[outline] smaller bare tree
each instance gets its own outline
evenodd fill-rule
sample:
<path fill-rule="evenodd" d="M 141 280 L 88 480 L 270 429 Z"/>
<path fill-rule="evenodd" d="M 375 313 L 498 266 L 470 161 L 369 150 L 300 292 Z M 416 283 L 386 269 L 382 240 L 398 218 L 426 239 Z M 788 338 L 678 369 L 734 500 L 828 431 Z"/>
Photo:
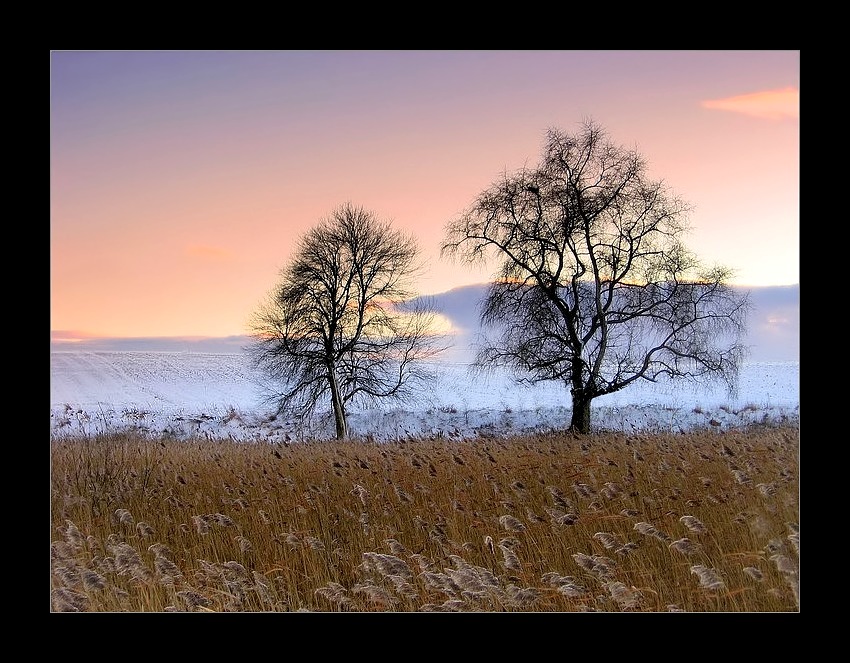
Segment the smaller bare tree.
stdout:
<path fill-rule="evenodd" d="M 330 402 L 338 440 L 348 437 L 347 406 L 353 401 L 402 400 L 414 394 L 430 376 L 426 362 L 444 349 L 435 325 L 435 313 L 424 298 L 415 298 L 411 283 L 419 270 L 419 249 L 414 238 L 399 231 L 362 208 L 347 202 L 302 237 L 292 261 L 281 273 L 282 278 L 252 318 L 252 358 L 275 387 L 268 398 L 277 404 L 277 413 L 309 417 L 318 405 Z"/>

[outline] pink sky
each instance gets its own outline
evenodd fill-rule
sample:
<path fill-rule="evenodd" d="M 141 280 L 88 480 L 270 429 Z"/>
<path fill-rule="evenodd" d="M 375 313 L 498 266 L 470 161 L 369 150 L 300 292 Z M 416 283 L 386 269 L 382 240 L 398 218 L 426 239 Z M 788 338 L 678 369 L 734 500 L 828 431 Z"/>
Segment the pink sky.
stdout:
<path fill-rule="evenodd" d="M 417 236 L 429 269 L 418 285 L 423 295 L 489 279 L 491 271 L 472 271 L 439 258 L 445 225 L 503 172 L 537 163 L 548 127 L 574 131 L 584 117 L 593 117 L 620 144 L 636 147 L 649 161 L 649 171 L 694 206 L 688 243 L 705 261 L 733 267 L 738 285 L 785 285 L 799 283 L 799 51 L 57 51 L 51 53 L 51 329 L 100 336 L 227 336 L 247 333 L 250 315 L 276 282 L 299 236 L 345 201 L 360 205 Z"/>

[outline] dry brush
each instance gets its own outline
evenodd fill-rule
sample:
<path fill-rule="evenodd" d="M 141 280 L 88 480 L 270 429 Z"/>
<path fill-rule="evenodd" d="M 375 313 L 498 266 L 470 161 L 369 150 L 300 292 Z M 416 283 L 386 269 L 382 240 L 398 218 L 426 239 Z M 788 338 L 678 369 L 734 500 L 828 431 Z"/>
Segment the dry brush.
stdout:
<path fill-rule="evenodd" d="M 501 439 L 372 441 L 363 440 L 278 444 L 202 440 L 176 441 L 121 435 L 51 440 L 51 610 L 55 612 L 279 612 L 467 611 L 566 612 L 790 612 L 799 611 L 799 428 L 761 426 L 739 431 L 698 431 L 681 434 L 554 434 Z"/>

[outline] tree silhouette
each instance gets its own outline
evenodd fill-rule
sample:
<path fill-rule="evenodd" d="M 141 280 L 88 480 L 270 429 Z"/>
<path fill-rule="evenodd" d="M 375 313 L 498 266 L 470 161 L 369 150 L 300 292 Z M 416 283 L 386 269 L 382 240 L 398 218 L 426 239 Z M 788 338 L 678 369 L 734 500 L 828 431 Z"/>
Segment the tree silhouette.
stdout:
<path fill-rule="evenodd" d="M 550 128 L 539 166 L 507 174 L 482 193 L 461 216 L 447 225 L 442 255 L 465 262 L 496 260 L 498 268 L 481 308 L 481 321 L 488 334 L 479 345 L 474 365 L 482 370 L 499 366 L 511 367 L 521 381 L 557 380 L 569 387 L 572 399 L 571 431 L 591 432 L 591 403 L 595 398 L 616 392 L 640 380 L 678 379 L 723 381 L 734 392 L 746 348 L 742 345 L 749 306 L 748 296 L 737 294 L 727 282 L 732 272 L 723 266 L 705 268 L 683 242 L 690 207 L 667 189 L 663 182 L 649 180 L 642 155 L 611 143 L 602 127 L 587 119 L 575 136 Z"/>
<path fill-rule="evenodd" d="M 292 261 L 281 273 L 281 280 L 253 317 L 250 350 L 256 366 L 262 369 L 274 387 L 269 398 L 277 403 L 277 414 L 311 415 L 318 405 L 330 401 L 338 440 L 348 436 L 347 405 L 354 400 L 403 399 L 416 392 L 414 387 L 430 377 L 425 361 L 442 351 L 441 337 L 436 331 L 434 313 L 423 298 L 413 299 L 412 280 L 420 268 L 418 264 L 419 249 L 414 238 L 392 228 L 391 223 L 378 220 L 373 213 L 346 202 L 302 237 Z"/>

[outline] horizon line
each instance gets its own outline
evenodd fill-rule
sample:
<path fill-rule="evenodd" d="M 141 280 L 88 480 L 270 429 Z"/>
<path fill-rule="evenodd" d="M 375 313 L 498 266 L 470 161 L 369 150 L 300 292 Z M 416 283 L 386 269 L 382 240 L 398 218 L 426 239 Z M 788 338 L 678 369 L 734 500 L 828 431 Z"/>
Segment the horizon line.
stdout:
<path fill-rule="evenodd" d="M 207 341 L 223 341 L 250 338 L 251 334 L 247 331 L 220 335 L 202 334 L 195 333 L 177 334 L 137 335 L 133 336 L 94 332 L 84 330 L 50 329 L 50 344 L 76 345 L 83 344 L 89 341 L 153 341 L 176 340 L 189 343 L 201 343 Z M 462 290 L 476 288 L 487 285 L 488 281 L 483 282 L 461 285 L 436 293 L 415 295 L 412 299 L 437 297 Z M 748 286 L 736 284 L 731 284 L 733 288 L 752 289 L 785 288 L 800 287 L 798 283 L 757 286 Z"/>

